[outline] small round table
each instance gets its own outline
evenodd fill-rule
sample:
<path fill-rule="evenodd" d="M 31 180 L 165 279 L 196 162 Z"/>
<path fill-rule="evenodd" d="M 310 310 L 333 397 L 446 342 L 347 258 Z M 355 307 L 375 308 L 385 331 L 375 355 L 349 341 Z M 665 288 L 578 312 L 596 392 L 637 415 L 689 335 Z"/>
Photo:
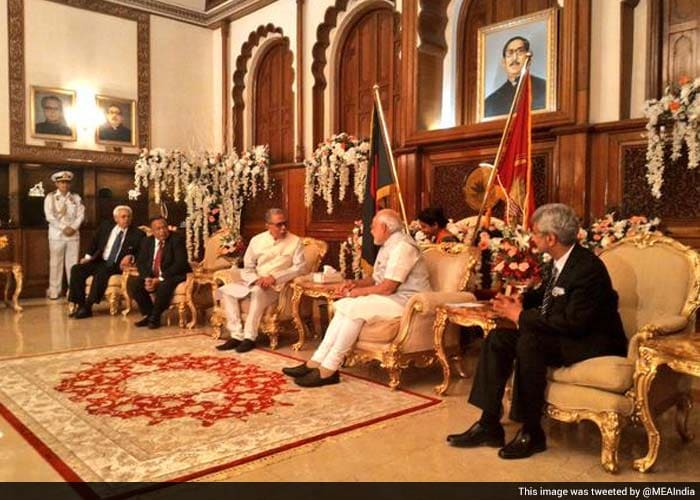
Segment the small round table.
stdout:
<path fill-rule="evenodd" d="M 18 299 L 23 287 L 23 270 L 22 265 L 15 262 L 4 261 L 0 261 L 0 274 L 6 275 L 6 281 L 4 293 L 4 302 L 8 307 L 12 307 L 16 313 L 22 312 L 22 308 L 19 304 Z M 9 292 L 12 279 L 14 277 L 15 287 L 12 297 L 12 303 L 10 303 L 9 296 Z"/>
<path fill-rule="evenodd" d="M 299 336 L 298 341 L 292 346 L 294 350 L 299 350 L 303 347 L 307 334 L 307 327 L 301 316 L 300 309 L 300 305 L 301 301 L 304 296 L 314 299 L 323 299 L 327 301 L 328 313 L 328 321 L 332 319 L 334 310 L 333 305 L 334 300 L 338 298 L 336 291 L 340 283 L 324 284 L 316 283 L 309 277 L 304 276 L 296 279 L 292 285 L 293 293 L 291 301 L 293 321 Z M 318 312 L 314 312 L 314 317 L 318 316 Z"/>

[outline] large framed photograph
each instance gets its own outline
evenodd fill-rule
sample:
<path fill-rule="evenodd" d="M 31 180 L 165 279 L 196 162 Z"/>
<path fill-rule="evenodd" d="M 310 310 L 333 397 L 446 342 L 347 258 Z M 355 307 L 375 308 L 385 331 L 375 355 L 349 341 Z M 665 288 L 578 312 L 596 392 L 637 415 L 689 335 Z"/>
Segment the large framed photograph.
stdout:
<path fill-rule="evenodd" d="M 76 141 L 77 135 L 73 117 L 76 100 L 76 94 L 74 90 L 37 86 L 30 86 L 30 128 L 32 137 L 43 139 L 65 141 Z"/>
<path fill-rule="evenodd" d="M 520 72 L 528 52 L 532 54 L 532 61 L 530 66 L 533 113 L 555 111 L 557 104 L 557 16 L 558 11 L 556 7 L 480 28 L 478 34 L 477 91 L 476 122 L 503 118 L 509 114 Z"/>
<path fill-rule="evenodd" d="M 135 146 L 136 130 L 135 101 L 133 100 L 101 95 L 95 96 L 98 112 L 102 120 L 95 132 L 95 141 L 99 144 L 119 146 Z"/>

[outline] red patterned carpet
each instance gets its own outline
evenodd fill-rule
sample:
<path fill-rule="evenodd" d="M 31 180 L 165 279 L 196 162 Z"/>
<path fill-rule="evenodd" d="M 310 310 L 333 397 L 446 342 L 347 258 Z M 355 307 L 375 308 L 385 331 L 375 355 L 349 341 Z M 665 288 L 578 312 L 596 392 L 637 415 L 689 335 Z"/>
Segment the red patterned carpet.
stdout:
<path fill-rule="evenodd" d="M 289 357 L 257 348 L 244 355 L 217 352 L 213 347 L 218 343 L 203 334 L 145 342 L 6 360 L 0 366 L 0 411 L 67 480 L 94 482 L 177 481 L 192 479 L 307 443 L 437 404 L 439 400 L 402 391 L 392 391 L 385 386 L 344 374 L 340 384 L 317 389 L 302 390 L 280 372 L 281 367 L 295 364 Z"/>

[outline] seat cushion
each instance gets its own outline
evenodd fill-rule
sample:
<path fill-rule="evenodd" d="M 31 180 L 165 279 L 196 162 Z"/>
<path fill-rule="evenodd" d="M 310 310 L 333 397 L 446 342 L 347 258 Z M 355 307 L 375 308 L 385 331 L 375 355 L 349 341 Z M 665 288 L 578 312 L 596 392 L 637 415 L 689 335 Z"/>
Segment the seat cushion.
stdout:
<path fill-rule="evenodd" d="M 378 343 L 387 343 L 391 341 L 396 337 L 401 319 L 399 316 L 395 318 L 387 319 L 380 319 L 369 321 L 364 324 L 360 333 L 360 338 L 363 342 Z"/>
<path fill-rule="evenodd" d="M 635 362 L 627 358 L 618 356 L 603 356 L 588 359 L 572 365 L 555 369 L 549 371 L 548 379 L 555 382 L 580 386 L 591 387 L 615 393 L 622 394 L 632 387 Z"/>
<path fill-rule="evenodd" d="M 545 392 L 545 398 L 547 402 L 561 409 L 568 410 L 584 410 L 596 412 L 611 411 L 627 416 L 632 414 L 634 407 L 632 399 L 619 394 L 590 387 L 586 387 L 554 382 L 549 382 Z"/>

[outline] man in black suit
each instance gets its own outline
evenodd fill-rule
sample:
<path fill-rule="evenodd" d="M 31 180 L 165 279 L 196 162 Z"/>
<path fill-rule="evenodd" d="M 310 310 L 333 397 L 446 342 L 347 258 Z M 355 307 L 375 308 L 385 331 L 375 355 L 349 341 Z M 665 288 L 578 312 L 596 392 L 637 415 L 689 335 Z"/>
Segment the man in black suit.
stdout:
<path fill-rule="evenodd" d="M 41 100 L 41 106 L 45 117 L 45 121 L 36 123 L 35 128 L 35 133 L 39 134 L 58 135 L 72 137 L 72 129 L 66 123 L 63 111 L 63 104 L 60 98 L 54 95 L 46 95 Z"/>
<path fill-rule="evenodd" d="M 69 300 L 78 306 L 74 316 L 77 320 L 92 316 L 92 305 L 100 302 L 107 288 L 110 275 L 121 273 L 124 266 L 132 264 L 145 235 L 140 229 L 131 226 L 132 214 L 131 208 L 125 205 L 119 205 L 113 211 L 114 222 L 102 221 L 83 259 L 71 268 Z M 89 276 L 94 276 L 87 300 L 85 294 L 86 281 Z"/>
<path fill-rule="evenodd" d="M 496 313 L 516 324 L 518 329 L 496 329 L 489 334 L 483 344 L 469 402 L 483 410 L 481 418 L 464 433 L 449 435 L 446 440 L 455 447 L 473 447 L 483 445 L 500 447 L 499 456 L 505 459 L 525 458 L 546 449 L 546 439 L 540 422 L 545 402 L 546 375 L 548 367 L 566 366 L 594 357 L 608 355 L 626 356 L 626 339 L 618 310 L 618 298 L 604 264 L 597 256 L 577 244 L 578 222 L 573 210 L 564 204 L 550 204 L 539 207 L 533 215 L 533 239 L 539 250 L 550 255 L 552 260 L 545 273 L 541 286 L 518 297 L 497 296 L 493 303 Z M 505 445 L 504 430 L 500 423 L 505 385 L 513 370 L 515 372 L 510 419 L 524 423 L 514 439 Z"/>
<path fill-rule="evenodd" d="M 505 83 L 486 98 L 484 116 L 486 118 L 496 116 L 507 115 L 510 110 L 526 55 L 530 50 L 530 44 L 528 40 L 520 36 L 515 36 L 507 41 L 502 51 L 503 58 L 501 64 L 507 75 L 507 79 Z M 544 109 L 546 105 L 546 80 L 535 76 L 531 75 L 532 110 Z"/>
<path fill-rule="evenodd" d="M 98 127 L 98 138 L 103 141 L 131 142 L 131 129 L 123 125 L 123 116 L 122 111 L 119 105 L 113 103 L 108 106 L 106 116 L 106 122 Z"/>
<path fill-rule="evenodd" d="M 140 310 L 144 317 L 135 323 L 138 327 L 147 326 L 151 329 L 160 328 L 160 316 L 169 306 L 176 287 L 186 279 L 186 274 L 191 270 L 187 258 L 187 252 L 184 239 L 176 233 L 170 233 L 167 222 L 164 217 L 153 217 L 150 222 L 152 236 L 145 238 L 142 243 L 137 260 L 139 275 L 138 279 L 130 279 L 128 285 L 132 297 L 137 301 Z M 151 298 L 151 294 L 155 294 L 155 302 Z"/>

